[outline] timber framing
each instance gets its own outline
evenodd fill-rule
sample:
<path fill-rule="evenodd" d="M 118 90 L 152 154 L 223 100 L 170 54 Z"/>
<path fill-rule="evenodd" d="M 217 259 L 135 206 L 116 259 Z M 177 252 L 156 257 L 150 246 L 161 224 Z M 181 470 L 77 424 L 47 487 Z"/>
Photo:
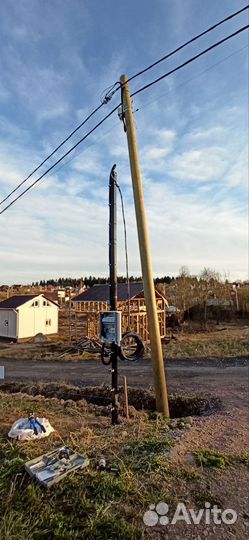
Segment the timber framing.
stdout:
<path fill-rule="evenodd" d="M 133 288 L 131 283 L 130 294 L 130 298 L 119 300 L 122 295 L 118 288 L 118 301 L 117 309 L 122 312 L 122 335 L 130 331 L 137 333 L 145 342 L 149 341 L 148 321 L 145 303 L 144 293 L 142 283 L 139 292 L 132 296 Z M 102 299 L 96 300 L 91 300 L 90 289 L 72 300 L 75 311 L 75 317 L 84 315 L 86 322 L 85 328 L 87 336 L 91 338 L 99 337 L 99 312 L 109 310 L 109 300 L 103 301 L 103 296 L 108 296 L 108 291 L 109 287 L 105 285 L 105 292 L 103 292 Z M 155 289 L 157 312 L 161 338 L 164 338 L 166 334 L 166 308 L 168 305 L 167 301 L 161 293 Z M 101 299 L 101 284 L 91 288 L 99 287 L 98 291 L 98 295 Z M 96 296 L 96 291 L 94 291 L 92 297 Z"/>

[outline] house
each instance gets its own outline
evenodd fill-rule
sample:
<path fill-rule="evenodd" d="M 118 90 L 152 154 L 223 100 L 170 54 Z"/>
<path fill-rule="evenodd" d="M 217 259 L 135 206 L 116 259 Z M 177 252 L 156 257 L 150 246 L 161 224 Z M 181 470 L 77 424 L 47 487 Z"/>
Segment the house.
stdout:
<path fill-rule="evenodd" d="M 117 288 L 117 297 L 118 295 L 117 309 L 122 312 L 122 335 L 131 330 L 138 334 L 145 341 L 149 341 L 148 321 L 145 303 L 143 282 L 131 282 L 128 289 L 127 283 L 118 283 Z M 109 310 L 109 300 L 110 288 L 109 284 L 95 284 L 94 286 L 72 299 L 72 303 L 75 309 L 75 313 L 80 315 L 84 314 L 86 321 L 86 335 L 89 337 L 95 337 L 99 335 L 99 312 Z M 167 301 L 161 293 L 155 289 L 156 302 L 161 338 L 166 335 L 166 308 L 168 305 Z"/>
<path fill-rule="evenodd" d="M 18 341 L 23 339 L 32 337 L 39 333 L 47 335 L 56 334 L 58 331 L 58 305 L 42 294 L 36 295 L 16 295 L 0 302 L 0 338 L 5 338 Z"/>

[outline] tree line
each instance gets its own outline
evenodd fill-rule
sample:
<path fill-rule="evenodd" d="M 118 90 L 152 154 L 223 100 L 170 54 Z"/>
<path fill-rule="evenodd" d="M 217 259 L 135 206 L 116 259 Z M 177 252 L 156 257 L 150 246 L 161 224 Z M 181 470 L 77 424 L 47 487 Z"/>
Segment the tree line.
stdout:
<path fill-rule="evenodd" d="M 40 280 L 32 283 L 32 287 L 45 287 L 49 286 L 60 287 L 64 288 L 67 287 L 79 288 L 84 286 L 87 287 L 91 287 L 97 284 L 105 284 L 109 283 L 109 278 L 103 277 L 96 277 L 91 275 L 88 277 L 73 278 L 69 277 L 61 277 L 57 279 Z M 169 276 L 164 276 L 155 278 L 155 284 L 167 284 L 172 283 L 170 282 L 176 278 Z M 129 282 L 142 282 L 142 276 L 135 276 L 131 275 L 133 276 L 129 276 Z M 128 280 L 126 276 L 118 276 L 117 280 L 120 283 L 124 283 Z"/>

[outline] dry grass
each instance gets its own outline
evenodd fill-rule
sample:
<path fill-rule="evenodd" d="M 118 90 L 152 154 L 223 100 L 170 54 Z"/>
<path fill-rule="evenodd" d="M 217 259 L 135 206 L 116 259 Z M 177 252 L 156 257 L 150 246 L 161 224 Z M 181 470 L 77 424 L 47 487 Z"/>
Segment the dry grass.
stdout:
<path fill-rule="evenodd" d="M 187 332 L 182 332 L 177 334 L 175 343 L 172 339 L 169 344 L 164 346 L 164 350 L 167 358 L 192 358 L 196 357 L 200 358 L 204 357 L 213 357 L 217 358 L 224 357 L 236 357 L 248 355 L 248 326 L 240 326 L 230 324 L 232 325 L 217 326 L 205 332 L 197 332 L 193 333 Z"/>
<path fill-rule="evenodd" d="M 142 517 L 149 504 L 164 501 L 174 506 L 178 500 L 197 508 L 204 499 L 211 502 L 218 500 L 222 504 L 220 493 L 216 493 L 217 489 L 216 480 L 213 481 L 209 471 L 203 470 L 193 463 L 175 466 L 171 461 L 171 448 L 179 435 L 179 430 L 169 429 L 168 423 L 159 419 L 151 420 L 145 415 L 113 427 L 108 417 L 99 417 L 76 406 L 67 406 L 58 399 L 0 393 L 0 510 L 2 518 L 0 526 L 0 537 L 6 540 L 78 540 L 85 538 L 89 540 L 166 538 L 164 527 L 160 532 L 144 528 Z M 90 458 L 90 466 L 88 470 L 80 470 L 46 492 L 29 478 L 23 468 L 24 462 L 61 444 L 69 445 Z M 49 438 L 25 443 L 12 443 L 7 440 L 7 433 L 11 424 L 16 418 L 25 416 L 31 408 L 39 416 L 46 414 L 56 431 Z M 105 472 L 99 473 L 96 468 L 97 461 L 101 456 L 105 457 L 109 465 L 119 468 L 120 476 L 114 477 Z M 241 470 L 244 475 L 244 464 L 236 461 L 236 475 Z M 175 527 L 170 538 L 174 539 L 182 537 Z M 219 474 L 226 473 L 221 470 Z"/>
<path fill-rule="evenodd" d="M 171 340 L 169 344 L 163 346 L 166 358 L 200 358 L 213 357 L 215 358 L 248 356 L 248 326 L 241 326 L 233 324 L 214 327 L 205 332 L 190 332 L 188 327 L 181 332 L 176 334 L 176 341 Z M 61 361 L 95 360 L 98 359 L 98 355 L 92 355 L 86 352 L 80 355 L 72 355 L 68 354 L 61 359 L 57 356 L 68 348 L 69 343 L 65 344 L 59 338 L 41 344 L 29 343 L 12 344 L 0 342 L 0 358 L 25 359 L 39 360 L 43 359 L 48 361 L 52 359 L 57 359 Z"/>

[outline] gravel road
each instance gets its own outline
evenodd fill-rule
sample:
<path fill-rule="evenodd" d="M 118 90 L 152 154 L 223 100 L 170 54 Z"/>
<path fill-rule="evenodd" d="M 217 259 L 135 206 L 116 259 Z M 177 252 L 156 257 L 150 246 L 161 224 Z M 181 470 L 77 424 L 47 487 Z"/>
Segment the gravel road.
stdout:
<path fill-rule="evenodd" d="M 244 402 L 248 387 L 248 359 L 244 358 L 218 360 L 212 359 L 170 360 L 165 363 L 169 392 L 208 392 L 221 395 L 227 400 L 235 402 Z M 5 380 L 51 382 L 65 382 L 80 386 L 110 383 L 110 368 L 103 366 L 99 360 L 87 360 L 75 362 L 63 361 L 42 361 L 1 359 L 0 364 L 5 366 Z M 126 374 L 129 385 L 147 387 L 153 384 L 153 374 L 151 360 L 140 360 L 136 362 L 119 362 L 119 371 L 120 383 L 122 383 L 122 376 Z"/>

